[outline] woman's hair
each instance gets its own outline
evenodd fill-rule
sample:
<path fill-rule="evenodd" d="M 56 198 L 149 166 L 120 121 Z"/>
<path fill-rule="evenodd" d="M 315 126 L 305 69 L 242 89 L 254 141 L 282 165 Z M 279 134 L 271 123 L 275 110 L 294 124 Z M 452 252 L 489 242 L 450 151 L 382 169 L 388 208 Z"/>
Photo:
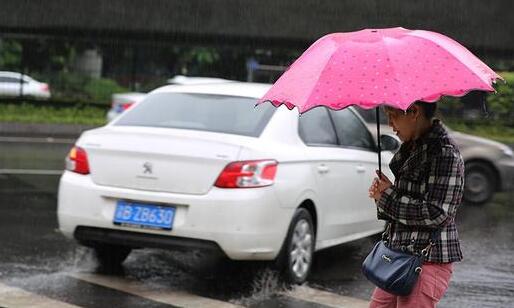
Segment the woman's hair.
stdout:
<path fill-rule="evenodd" d="M 429 103 L 421 101 L 415 101 L 408 109 L 404 111 L 400 109 L 392 108 L 394 107 L 386 106 L 384 107 L 386 111 L 407 113 L 412 111 L 411 106 L 412 108 L 412 105 L 417 105 L 422 110 L 424 117 L 428 119 L 428 120 L 432 120 L 434 117 L 437 110 L 437 102 Z"/>
<path fill-rule="evenodd" d="M 434 117 L 437 110 L 437 102 L 429 103 L 421 101 L 416 101 L 414 104 L 420 107 L 423 111 L 425 117 L 430 120 Z"/>

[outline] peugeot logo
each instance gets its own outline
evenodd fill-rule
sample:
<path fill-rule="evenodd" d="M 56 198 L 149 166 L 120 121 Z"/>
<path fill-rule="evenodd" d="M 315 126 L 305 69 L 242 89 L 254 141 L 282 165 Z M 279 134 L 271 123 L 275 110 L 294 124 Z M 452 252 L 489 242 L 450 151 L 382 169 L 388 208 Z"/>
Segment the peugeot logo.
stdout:
<path fill-rule="evenodd" d="M 146 174 L 152 174 L 152 164 L 149 162 L 145 162 L 143 165 L 144 170 L 143 173 Z"/>

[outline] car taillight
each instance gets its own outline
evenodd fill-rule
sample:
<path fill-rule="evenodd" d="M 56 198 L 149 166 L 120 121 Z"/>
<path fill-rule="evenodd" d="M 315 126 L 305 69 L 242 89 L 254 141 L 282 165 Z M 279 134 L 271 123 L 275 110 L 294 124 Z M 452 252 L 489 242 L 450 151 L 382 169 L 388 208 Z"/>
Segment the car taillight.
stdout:
<path fill-rule="evenodd" d="M 122 110 L 124 111 L 130 108 L 133 104 L 133 102 L 128 102 L 130 103 L 125 103 L 120 106 L 122 106 Z"/>
<path fill-rule="evenodd" d="M 116 110 L 119 114 L 120 113 L 130 108 L 134 103 L 135 102 L 131 102 L 121 103 L 122 104 L 113 101 L 111 104 L 112 109 Z"/>
<path fill-rule="evenodd" d="M 80 147 L 74 146 L 70 151 L 66 159 L 66 169 L 70 171 L 82 174 L 88 174 L 90 173 L 87 155 L 86 151 Z"/>
<path fill-rule="evenodd" d="M 274 183 L 278 162 L 274 160 L 257 160 L 255 161 L 245 161 L 233 162 L 227 165 L 221 173 L 215 183 L 215 186 L 221 188 L 252 188 L 268 186 Z"/>
<path fill-rule="evenodd" d="M 44 83 L 41 85 L 41 90 L 44 92 L 49 92 L 49 88 L 48 84 Z"/>

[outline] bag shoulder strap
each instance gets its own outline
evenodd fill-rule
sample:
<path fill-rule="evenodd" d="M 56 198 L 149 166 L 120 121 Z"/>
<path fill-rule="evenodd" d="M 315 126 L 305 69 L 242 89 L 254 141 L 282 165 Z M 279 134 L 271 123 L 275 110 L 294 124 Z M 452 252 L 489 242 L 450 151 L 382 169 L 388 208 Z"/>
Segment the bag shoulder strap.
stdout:
<path fill-rule="evenodd" d="M 425 248 L 421 250 L 421 255 L 425 257 L 427 257 L 431 249 L 435 244 L 441 234 L 441 229 L 437 229 L 430 232 L 430 236 L 429 243 Z M 387 244 L 388 241 L 390 240 L 389 235 L 391 228 L 392 222 L 388 221 L 384 230 L 381 237 L 383 241 Z"/>

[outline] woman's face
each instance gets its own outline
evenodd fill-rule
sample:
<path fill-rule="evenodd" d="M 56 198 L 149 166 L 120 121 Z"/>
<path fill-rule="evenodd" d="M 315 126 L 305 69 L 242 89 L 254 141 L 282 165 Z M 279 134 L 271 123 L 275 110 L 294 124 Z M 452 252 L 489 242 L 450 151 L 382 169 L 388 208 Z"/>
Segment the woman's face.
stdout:
<path fill-rule="evenodd" d="M 385 111 L 388 118 L 388 123 L 390 127 L 392 127 L 395 134 L 399 137 L 402 142 L 407 142 L 413 140 L 415 136 L 417 116 L 418 110 L 417 106 L 413 106 L 406 112 L 397 109 L 387 108 L 386 107 Z"/>

